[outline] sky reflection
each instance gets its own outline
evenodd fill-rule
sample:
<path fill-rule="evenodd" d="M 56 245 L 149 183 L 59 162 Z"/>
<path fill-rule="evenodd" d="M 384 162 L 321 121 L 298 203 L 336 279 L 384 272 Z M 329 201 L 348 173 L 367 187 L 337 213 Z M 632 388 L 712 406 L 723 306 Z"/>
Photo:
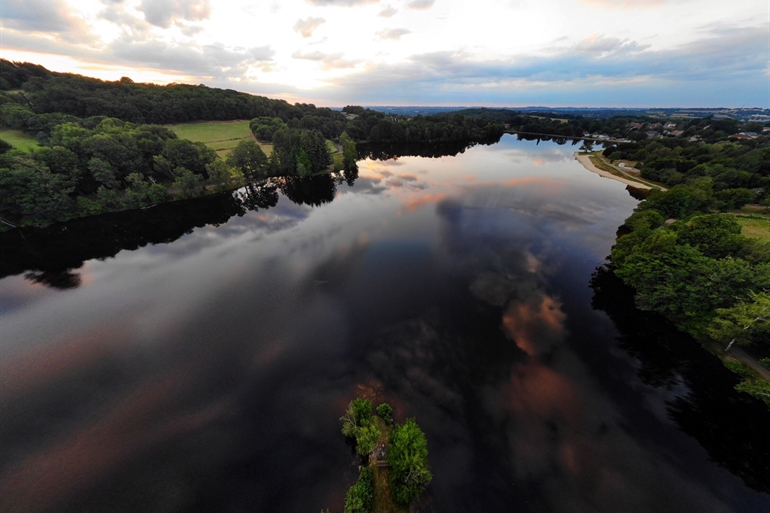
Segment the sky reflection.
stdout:
<path fill-rule="evenodd" d="M 427 434 L 435 479 L 420 507 L 423 511 L 738 511 L 737 504 L 761 507 L 768 501 L 710 462 L 697 443 L 657 416 L 664 399 L 637 380 L 630 358 L 614 355 L 605 370 L 620 383 L 608 389 L 580 348 L 587 338 L 602 355 L 614 348 L 615 328 L 607 316 L 591 309 L 590 274 L 609 251 L 617 227 L 636 204 L 621 185 L 587 173 L 571 159 L 571 148 L 505 139 L 497 146 L 473 148 L 456 157 L 363 162 L 355 186 L 340 185 L 333 202 L 319 206 L 297 205 L 281 197 L 276 206 L 193 231 L 173 242 L 123 251 L 110 259 L 88 261 L 78 272 L 88 279 L 79 289 L 46 290 L 14 276 L 0 281 L 2 316 L 0 496 L 3 511 L 280 511 L 341 510 L 346 488 L 355 479 L 356 461 L 341 435 L 338 419 L 348 401 L 360 393 L 394 404 L 399 419 L 415 415 Z M 678 453 L 629 428 L 630 408 L 682 447 Z M 693 478 L 688 468 L 708 468 Z"/>

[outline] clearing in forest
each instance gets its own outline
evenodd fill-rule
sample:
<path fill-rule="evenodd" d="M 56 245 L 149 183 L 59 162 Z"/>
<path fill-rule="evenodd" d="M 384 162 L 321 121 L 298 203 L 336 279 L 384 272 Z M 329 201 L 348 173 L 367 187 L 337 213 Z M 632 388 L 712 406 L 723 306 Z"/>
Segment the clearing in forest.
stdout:
<path fill-rule="evenodd" d="M 216 151 L 221 157 L 225 157 L 240 141 L 245 139 L 256 140 L 249 127 L 249 120 L 240 120 L 236 121 L 220 121 L 198 122 L 169 125 L 167 126 L 176 133 L 179 138 L 188 139 L 195 142 L 202 142 Z M 257 142 L 268 157 L 272 152 L 272 144 Z"/>
<path fill-rule="evenodd" d="M 27 152 L 31 152 L 40 149 L 40 147 L 34 137 L 19 130 L 9 130 L 5 129 L 0 131 L 0 138 L 13 146 L 15 149 Z"/>
<path fill-rule="evenodd" d="M 745 236 L 758 239 L 766 243 L 770 243 L 770 219 L 765 219 L 757 217 L 743 217 L 739 216 L 736 220 L 742 227 L 741 233 Z"/>

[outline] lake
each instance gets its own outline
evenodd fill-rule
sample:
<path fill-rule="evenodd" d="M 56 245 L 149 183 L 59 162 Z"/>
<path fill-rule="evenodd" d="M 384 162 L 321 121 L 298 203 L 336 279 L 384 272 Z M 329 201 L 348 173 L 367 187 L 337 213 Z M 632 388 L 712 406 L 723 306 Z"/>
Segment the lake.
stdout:
<path fill-rule="evenodd" d="M 623 185 L 588 172 L 571 156 L 578 146 L 504 137 L 497 145 L 472 147 L 455 155 L 360 161 L 358 177 L 275 180 L 236 194 L 159 206 L 142 212 L 111 214 L 23 234 L 4 234 L 0 296 L 1 351 L 0 506 L 3 512 L 293 512 L 342 511 L 344 495 L 357 476 L 358 461 L 342 435 L 340 419 L 349 401 L 361 394 L 393 405 L 397 420 L 414 417 L 426 433 L 434 479 L 415 508 L 425 512 L 770 512 L 770 411 L 761 403 L 732 389 L 739 378 L 660 318 L 635 309 L 629 291 L 603 267 L 620 225 L 637 204 Z"/>

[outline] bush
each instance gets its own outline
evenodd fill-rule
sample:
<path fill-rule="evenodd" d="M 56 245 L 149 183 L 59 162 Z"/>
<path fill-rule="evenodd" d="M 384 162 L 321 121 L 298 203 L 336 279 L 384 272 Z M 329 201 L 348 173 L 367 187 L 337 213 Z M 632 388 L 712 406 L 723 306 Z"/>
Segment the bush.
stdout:
<path fill-rule="evenodd" d="M 724 360 L 724 365 L 732 372 L 742 376 L 748 377 L 752 376 L 750 369 L 743 363 L 739 361 L 735 360 Z"/>
<path fill-rule="evenodd" d="M 393 419 L 393 409 L 390 405 L 386 403 L 382 403 L 376 408 L 376 412 L 378 416 L 379 416 L 388 423 L 391 423 Z"/>
<path fill-rule="evenodd" d="M 372 512 L 374 492 L 374 474 L 372 469 L 368 467 L 362 468 L 357 482 L 349 489 L 345 500 L 344 513 L 367 513 Z"/>
<path fill-rule="evenodd" d="M 738 391 L 746 393 L 764 401 L 770 407 L 770 381 L 762 379 L 750 379 L 748 380 L 744 380 L 735 387 Z"/>

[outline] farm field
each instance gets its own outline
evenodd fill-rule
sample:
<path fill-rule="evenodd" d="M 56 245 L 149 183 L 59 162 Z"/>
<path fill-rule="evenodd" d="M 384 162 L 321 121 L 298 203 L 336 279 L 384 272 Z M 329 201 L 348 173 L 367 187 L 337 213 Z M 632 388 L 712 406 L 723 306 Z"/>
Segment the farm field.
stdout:
<path fill-rule="evenodd" d="M 19 150 L 30 152 L 40 148 L 34 137 L 18 130 L 0 130 L 0 139 L 4 140 Z"/>
<path fill-rule="evenodd" d="M 221 157 L 225 157 L 241 140 L 248 139 L 255 140 L 249 126 L 249 120 L 241 120 L 239 121 L 222 121 L 200 122 L 168 125 L 179 137 L 197 142 L 202 142 L 216 151 Z M 272 145 L 256 141 L 268 156 L 272 151 Z"/>

